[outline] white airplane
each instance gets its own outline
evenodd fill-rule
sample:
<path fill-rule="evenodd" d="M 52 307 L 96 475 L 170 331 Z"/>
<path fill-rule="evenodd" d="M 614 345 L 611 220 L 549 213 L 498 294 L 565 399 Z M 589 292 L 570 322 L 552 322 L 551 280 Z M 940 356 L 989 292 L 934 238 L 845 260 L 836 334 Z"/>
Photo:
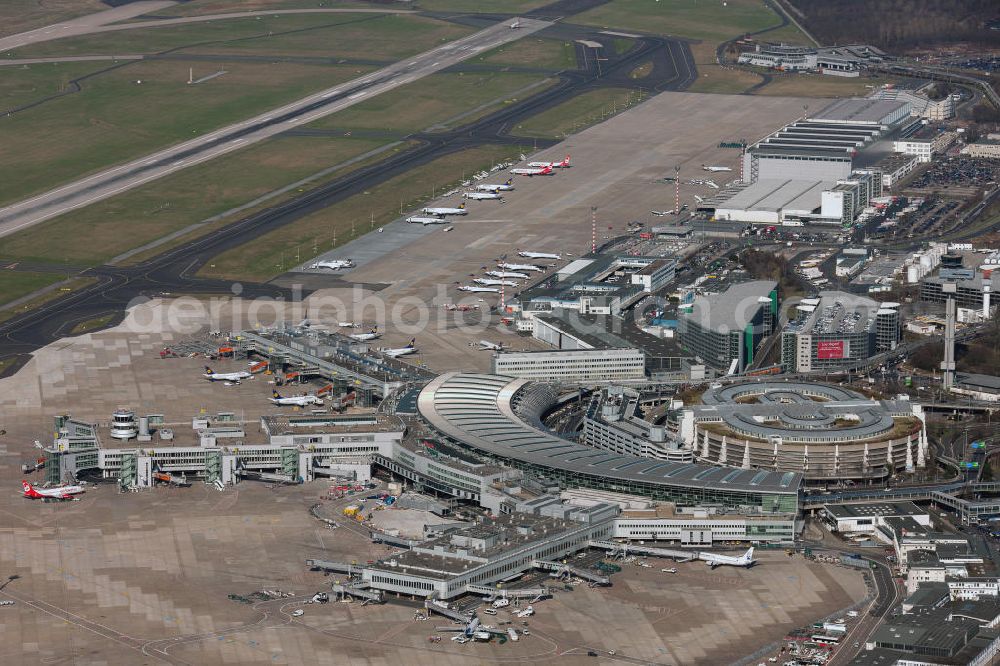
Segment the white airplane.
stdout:
<path fill-rule="evenodd" d="M 706 180 L 704 184 L 709 187 L 713 189 L 720 189 L 720 186 L 713 181 L 711 180 Z"/>
<path fill-rule="evenodd" d="M 515 20 L 509 27 L 511 29 L 517 29 L 521 27 L 520 21 L 519 20 Z"/>
<path fill-rule="evenodd" d="M 658 217 L 662 217 L 676 214 L 676 210 L 658 211 L 654 210 L 650 211 L 651 215 Z"/>
<path fill-rule="evenodd" d="M 702 169 L 706 171 L 713 172 L 731 172 L 733 169 L 729 167 L 722 166 L 718 166 L 702 165 Z"/>
<path fill-rule="evenodd" d="M 679 571 L 675 568 L 664 568 L 660 570 L 662 571 L 660 572 L 675 574 Z"/>
<path fill-rule="evenodd" d="M 493 351 L 503 351 L 504 347 L 501 343 L 495 343 L 485 340 L 480 340 L 478 344 L 480 345 L 480 350 Z"/>
<path fill-rule="evenodd" d="M 562 255 L 558 254 L 528 251 L 518 251 L 518 255 L 525 258 L 538 259 L 545 259 L 560 260 Z"/>
<path fill-rule="evenodd" d="M 519 264 L 502 262 L 498 263 L 498 267 L 502 269 L 520 271 L 524 271 L 545 272 L 545 268 L 531 264 Z"/>
<path fill-rule="evenodd" d="M 444 216 L 451 215 L 467 215 L 468 212 L 465 207 L 464 202 L 457 207 L 433 207 L 423 208 L 421 212 L 428 215 Z"/>
<path fill-rule="evenodd" d="M 714 569 L 716 566 L 725 565 L 750 568 L 754 563 L 753 554 L 754 549 L 752 546 L 746 553 L 738 557 L 721 555 L 708 552 L 698 552 L 698 559 L 706 562 L 707 565 Z"/>
<path fill-rule="evenodd" d="M 499 289 L 493 287 L 471 286 L 461 286 L 457 288 L 460 291 L 474 293 L 499 293 Z"/>
<path fill-rule="evenodd" d="M 368 341 L 376 339 L 382 336 L 378 331 L 377 327 L 373 327 L 368 333 L 351 334 L 349 337 L 352 339 L 359 341 Z"/>
<path fill-rule="evenodd" d="M 503 279 L 504 278 L 526 279 L 530 278 L 527 274 L 519 272 L 507 271 L 486 271 L 485 274 L 491 277 Z"/>
<path fill-rule="evenodd" d="M 32 499 L 50 499 L 71 500 L 78 501 L 73 495 L 85 492 L 84 488 L 80 486 L 65 486 L 49 489 L 38 489 L 26 480 L 22 480 L 23 496 Z"/>
<path fill-rule="evenodd" d="M 209 366 L 205 366 L 205 372 L 203 376 L 211 381 L 221 381 L 238 382 L 243 379 L 249 378 L 253 375 L 247 371 L 241 371 L 226 373 L 215 373 Z"/>
<path fill-rule="evenodd" d="M 347 321 L 343 322 L 338 322 L 338 327 L 347 328 L 355 328 L 357 327 L 355 323 L 350 321 Z"/>
<path fill-rule="evenodd" d="M 704 197 L 702 197 L 698 195 L 694 195 L 695 200 L 700 204 L 704 202 Z"/>
<path fill-rule="evenodd" d="M 512 183 L 513 179 L 508 179 L 504 184 L 477 184 L 475 190 L 485 192 L 494 192 L 511 191 L 515 189 Z"/>
<path fill-rule="evenodd" d="M 417 352 L 418 350 L 415 346 L 415 338 L 411 338 L 410 342 L 405 347 L 393 349 L 385 349 L 381 350 L 381 353 L 391 358 L 395 358 L 412 354 Z"/>
<path fill-rule="evenodd" d="M 414 216 L 406 218 L 406 222 L 412 224 L 419 223 L 425 226 L 430 225 L 445 224 L 449 223 L 445 218 L 441 217 Z"/>
<path fill-rule="evenodd" d="M 285 406 L 300 406 L 314 405 L 321 406 L 324 404 L 322 400 L 316 396 L 311 394 L 298 396 L 286 397 L 281 396 L 277 391 L 272 391 L 272 395 L 271 402 L 276 405 Z"/>
<path fill-rule="evenodd" d="M 350 259 L 346 259 L 344 260 L 335 260 L 321 261 L 314 263 L 309 267 L 312 269 L 322 269 L 324 268 L 334 270 L 354 268 L 354 262 Z"/>
<path fill-rule="evenodd" d="M 528 167 L 543 168 L 547 167 L 556 168 L 568 168 L 570 165 L 570 156 L 566 155 L 562 161 L 556 162 L 551 162 L 547 161 L 541 162 L 529 162 Z"/>
<path fill-rule="evenodd" d="M 510 280 L 504 280 L 480 278 L 477 278 L 472 281 L 480 286 L 506 286 L 515 287 L 519 284 Z"/>
<path fill-rule="evenodd" d="M 551 166 L 547 166 L 542 168 L 515 168 L 510 170 L 510 173 L 517 175 L 535 176 L 542 175 L 550 175 L 553 171 Z"/>
<path fill-rule="evenodd" d="M 454 638 L 456 638 L 463 636 L 471 638 L 475 632 L 480 628 L 480 621 L 478 617 L 474 617 L 463 627 L 457 627 L 453 628 L 439 627 L 437 631 L 456 632 L 460 634 Z"/>
<path fill-rule="evenodd" d="M 504 198 L 501 194 L 494 192 L 464 192 L 463 198 L 474 200 L 501 200 Z"/>

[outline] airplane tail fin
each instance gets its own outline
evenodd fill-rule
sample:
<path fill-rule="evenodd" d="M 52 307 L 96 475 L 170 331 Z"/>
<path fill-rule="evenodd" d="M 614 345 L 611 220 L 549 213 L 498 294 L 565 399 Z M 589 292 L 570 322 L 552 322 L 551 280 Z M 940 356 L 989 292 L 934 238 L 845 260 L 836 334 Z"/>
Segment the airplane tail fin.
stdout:
<path fill-rule="evenodd" d="M 567 154 L 562 162 L 564 166 L 565 165 L 568 166 L 570 162 L 570 156 L 571 155 Z"/>
<path fill-rule="evenodd" d="M 749 563 L 753 561 L 753 556 L 754 548 L 752 547 L 744 554 L 743 559 L 745 562 Z"/>
<path fill-rule="evenodd" d="M 30 493 L 33 489 L 32 484 L 25 480 L 22 480 L 22 485 L 24 493 L 26 494 Z"/>
<path fill-rule="evenodd" d="M 463 201 L 459 206 L 460 209 L 464 209 L 466 206 L 466 205 Z"/>
<path fill-rule="evenodd" d="M 280 399 L 282 396 L 275 390 L 273 390 L 272 393 L 272 398 L 276 399 Z"/>
<path fill-rule="evenodd" d="M 412 337 L 407 346 L 407 347 L 412 348 L 415 346 L 415 336 L 413 339 Z"/>
<path fill-rule="evenodd" d="M 543 174 L 548 174 L 552 172 L 552 170 L 551 166 L 547 166 L 540 172 Z"/>
<path fill-rule="evenodd" d="M 205 372 L 205 374 L 210 375 L 214 374 L 214 371 L 208 366 L 204 366 Z"/>

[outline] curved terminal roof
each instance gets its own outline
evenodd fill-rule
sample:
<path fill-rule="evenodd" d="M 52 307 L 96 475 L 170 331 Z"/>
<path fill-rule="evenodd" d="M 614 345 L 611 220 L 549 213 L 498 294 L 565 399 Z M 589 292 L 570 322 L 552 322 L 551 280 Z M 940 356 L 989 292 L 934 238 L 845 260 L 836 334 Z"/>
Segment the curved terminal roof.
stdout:
<path fill-rule="evenodd" d="M 446 436 L 492 455 L 559 471 L 600 476 L 625 482 L 737 492 L 797 494 L 801 481 L 800 473 L 755 470 L 690 463 L 673 463 L 657 459 L 616 454 L 558 437 L 530 425 L 515 413 L 512 401 L 521 396 L 529 381 L 500 375 L 449 373 L 436 378 L 423 389 L 418 398 L 418 409 L 422 417 L 433 427 Z"/>
<path fill-rule="evenodd" d="M 833 385 L 801 382 L 760 381 L 735 384 L 708 389 L 702 396 L 702 405 L 691 407 L 697 421 L 722 422 L 733 434 L 767 441 L 772 437 L 781 437 L 784 443 L 829 444 L 860 442 L 886 436 L 895 426 L 894 415 L 906 415 L 912 412 L 912 405 L 899 401 L 881 401 L 868 399 L 863 394 Z M 746 397 L 753 397 L 756 401 L 751 403 L 739 402 Z"/>

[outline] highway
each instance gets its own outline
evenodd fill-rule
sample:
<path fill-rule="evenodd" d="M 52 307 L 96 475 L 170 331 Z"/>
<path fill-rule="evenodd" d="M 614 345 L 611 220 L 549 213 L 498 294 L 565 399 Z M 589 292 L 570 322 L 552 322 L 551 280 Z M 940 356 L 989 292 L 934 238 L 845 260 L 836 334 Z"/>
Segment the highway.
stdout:
<path fill-rule="evenodd" d="M 519 29 L 511 29 L 509 21 L 503 21 L 483 30 L 358 78 L 318 92 L 286 105 L 124 164 L 103 171 L 0 209 L 0 238 L 78 208 L 94 203 L 170 174 L 245 147 L 352 106 L 371 97 L 407 84 L 456 64 L 478 53 L 518 39 L 550 26 L 548 22 L 531 19 L 519 19 Z"/>

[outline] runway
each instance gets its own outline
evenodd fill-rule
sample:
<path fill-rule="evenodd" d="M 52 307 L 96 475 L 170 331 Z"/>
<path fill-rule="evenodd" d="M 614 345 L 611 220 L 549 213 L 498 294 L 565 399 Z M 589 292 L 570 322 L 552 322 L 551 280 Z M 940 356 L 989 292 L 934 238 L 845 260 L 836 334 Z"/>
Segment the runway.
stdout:
<path fill-rule="evenodd" d="M 0 238 L 78 208 L 94 203 L 170 174 L 256 143 L 267 138 L 342 110 L 369 98 L 445 69 L 479 53 L 516 40 L 548 27 L 551 23 L 532 19 L 520 19 L 518 29 L 512 29 L 506 20 L 481 31 L 350 81 L 310 95 L 297 101 L 136 160 L 103 171 L 45 193 L 0 209 Z"/>
<path fill-rule="evenodd" d="M 296 198 L 248 216 L 131 268 L 104 266 L 81 273 L 99 279 L 99 284 L 66 295 L 42 308 L 25 313 L 0 324 L 0 359 L 25 355 L 65 335 L 77 323 L 113 312 L 121 315 L 108 324 L 117 325 L 127 307 L 144 298 L 188 293 L 209 294 L 232 294 L 232 283 L 194 277 L 201 266 L 222 252 L 294 222 L 442 155 L 485 143 L 512 142 L 529 145 L 533 140 L 510 136 L 509 130 L 524 120 L 586 90 L 634 85 L 627 75 L 639 64 L 652 58 L 657 63 L 651 76 L 643 81 L 648 91 L 683 89 L 697 76 L 686 45 L 675 40 L 645 36 L 629 53 L 612 55 L 599 72 L 591 58 L 582 69 L 563 71 L 557 85 L 451 132 L 410 135 L 421 147 L 362 168 L 306 192 Z M 312 289 L 331 286 L 331 275 L 291 273 L 269 284 L 241 284 L 243 299 L 259 297 L 291 298 L 290 283 L 302 284 L 301 296 L 306 296 Z M 588 39 L 611 41 L 610 37 L 579 26 L 556 24 L 545 31 L 545 36 L 570 40 L 586 35 Z M 424 237 L 424 230 L 401 222 L 387 225 L 385 233 L 365 235 L 368 244 L 389 243 L 396 233 Z M 370 247 L 372 258 L 383 255 L 386 248 Z M 556 142 L 538 140 L 540 150 Z M 582 45 L 578 49 L 578 62 L 583 63 Z M 401 246 L 421 239 L 410 237 Z M 7 369 L 7 373 L 15 372 L 19 364 Z"/>
<path fill-rule="evenodd" d="M 145 0 L 140 2 L 134 2 L 111 9 L 29 31 L 0 38 L 0 53 L 32 44 L 88 34 L 179 25 L 202 22 L 290 14 L 314 14 L 318 13 L 333 14 L 339 13 L 398 14 L 414 13 L 415 10 L 384 8 L 296 9 L 247 11 L 172 18 L 163 18 L 125 23 L 119 22 L 178 4 L 172 0 Z"/>

